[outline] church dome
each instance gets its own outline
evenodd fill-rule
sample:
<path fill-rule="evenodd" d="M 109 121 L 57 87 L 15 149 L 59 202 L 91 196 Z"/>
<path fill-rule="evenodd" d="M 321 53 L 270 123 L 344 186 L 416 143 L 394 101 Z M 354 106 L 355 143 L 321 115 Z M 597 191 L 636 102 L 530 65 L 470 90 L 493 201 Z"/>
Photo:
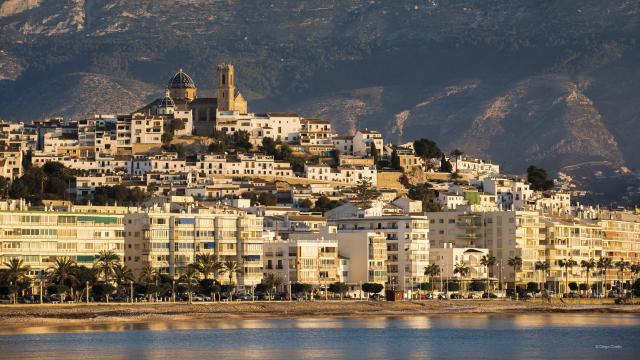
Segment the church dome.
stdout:
<path fill-rule="evenodd" d="M 161 100 L 158 106 L 164 108 L 175 107 L 175 103 L 171 97 L 170 98 L 170 94 L 169 89 L 166 89 L 164 98 Z"/>
<path fill-rule="evenodd" d="M 193 81 L 190 76 L 185 73 L 180 69 L 171 79 L 168 84 L 168 88 L 173 89 L 178 89 L 195 88 L 195 85 Z"/>

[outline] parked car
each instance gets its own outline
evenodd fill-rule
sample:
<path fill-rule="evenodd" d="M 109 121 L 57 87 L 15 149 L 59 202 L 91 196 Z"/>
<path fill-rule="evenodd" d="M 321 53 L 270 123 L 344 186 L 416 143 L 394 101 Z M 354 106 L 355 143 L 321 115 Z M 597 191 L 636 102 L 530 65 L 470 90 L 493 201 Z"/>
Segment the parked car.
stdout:
<path fill-rule="evenodd" d="M 454 293 L 450 295 L 450 299 L 463 299 L 463 296 L 462 295 L 457 293 Z"/>
<path fill-rule="evenodd" d="M 254 295 L 257 301 L 258 300 L 267 300 L 269 295 L 263 292 L 256 292 Z"/>
<path fill-rule="evenodd" d="M 467 298 L 470 299 L 480 299 L 481 297 L 481 295 L 476 293 L 472 293 L 468 294 Z"/>
<path fill-rule="evenodd" d="M 386 298 L 382 295 L 377 293 L 369 296 L 369 299 L 373 301 L 384 301 L 385 299 Z"/>
<path fill-rule="evenodd" d="M 194 294 L 196 295 L 192 295 L 192 301 L 194 302 L 198 302 L 211 301 L 211 297 L 203 294 Z"/>
<path fill-rule="evenodd" d="M 498 298 L 498 296 L 497 295 L 493 293 L 488 293 L 486 292 L 482 294 L 482 298 L 485 299 L 491 299 Z"/>
<path fill-rule="evenodd" d="M 278 293 L 274 295 L 274 300 L 289 300 L 289 294 L 287 293 Z"/>
<path fill-rule="evenodd" d="M 250 294 L 244 293 L 236 293 L 238 294 L 233 294 L 232 299 L 232 300 L 237 301 L 249 301 L 253 300 L 253 298 Z"/>
<path fill-rule="evenodd" d="M 580 298 L 580 295 L 576 293 L 567 293 L 562 296 L 565 298 Z"/>

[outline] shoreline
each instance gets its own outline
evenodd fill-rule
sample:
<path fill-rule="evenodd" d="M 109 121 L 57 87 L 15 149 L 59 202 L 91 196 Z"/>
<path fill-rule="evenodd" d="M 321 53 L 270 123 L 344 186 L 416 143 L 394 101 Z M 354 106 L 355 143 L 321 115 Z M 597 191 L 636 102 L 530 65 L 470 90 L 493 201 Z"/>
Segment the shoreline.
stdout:
<path fill-rule="evenodd" d="M 12 329 L 17 330 L 34 327 L 65 327 L 99 325 L 148 323 L 185 324 L 203 321 L 228 320 L 285 319 L 308 318 L 356 318 L 422 316 L 456 314 L 523 314 L 546 313 L 603 313 L 640 314 L 640 305 L 616 305 L 605 302 L 555 302 L 499 300 L 429 300 L 423 301 L 385 302 L 353 301 L 289 302 L 285 301 L 261 302 L 205 303 L 188 304 L 180 303 L 146 303 L 130 304 L 126 303 L 98 304 L 64 304 L 4 305 L 0 306 L 0 334 L 11 334 Z"/>

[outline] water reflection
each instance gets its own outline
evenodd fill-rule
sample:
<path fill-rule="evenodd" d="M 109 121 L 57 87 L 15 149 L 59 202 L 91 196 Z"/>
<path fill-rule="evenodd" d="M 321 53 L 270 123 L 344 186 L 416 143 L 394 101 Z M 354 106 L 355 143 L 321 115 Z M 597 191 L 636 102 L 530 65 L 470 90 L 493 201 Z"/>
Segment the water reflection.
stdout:
<path fill-rule="evenodd" d="M 118 332 L 144 330 L 149 331 L 170 331 L 223 329 L 330 329 L 353 328 L 376 329 L 398 328 L 403 329 L 426 329 L 439 328 L 462 329 L 521 329 L 563 327 L 589 327 L 593 326 L 606 327 L 640 326 L 640 314 L 624 314 L 540 313 L 538 314 L 458 314 L 407 316 L 376 316 L 361 318 L 342 318 L 338 317 L 324 318 L 311 317 L 307 318 L 275 319 L 243 319 L 231 318 L 211 320 L 177 320 L 161 322 L 154 321 L 146 322 L 100 323 L 81 325 L 69 325 L 14 327 L 0 328 L 0 335 L 74 333 L 99 332 Z"/>
<path fill-rule="evenodd" d="M 449 358 L 495 359 L 598 358 L 615 356 L 616 360 L 636 357 L 637 341 L 640 337 L 640 316 L 633 314 L 557 314 L 538 313 L 534 314 L 474 314 L 386 317 L 348 318 L 243 319 L 231 318 L 216 320 L 77 325 L 2 329 L 0 339 L 0 358 L 41 359 L 68 359 L 96 357 L 114 359 L 164 359 L 179 360 L 215 358 L 270 359 L 386 359 L 391 358 L 414 359 Z M 596 348 L 598 344 L 619 345 L 619 348 L 607 350 Z"/>

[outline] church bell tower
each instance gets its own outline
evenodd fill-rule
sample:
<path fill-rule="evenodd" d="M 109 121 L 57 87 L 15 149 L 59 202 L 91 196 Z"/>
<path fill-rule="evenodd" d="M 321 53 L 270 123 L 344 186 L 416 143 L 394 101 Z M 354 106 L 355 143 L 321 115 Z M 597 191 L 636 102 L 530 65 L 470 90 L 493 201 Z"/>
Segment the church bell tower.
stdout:
<path fill-rule="evenodd" d="M 218 111 L 235 111 L 235 101 L 234 66 L 230 64 L 221 64 L 217 66 L 217 107 Z"/>

